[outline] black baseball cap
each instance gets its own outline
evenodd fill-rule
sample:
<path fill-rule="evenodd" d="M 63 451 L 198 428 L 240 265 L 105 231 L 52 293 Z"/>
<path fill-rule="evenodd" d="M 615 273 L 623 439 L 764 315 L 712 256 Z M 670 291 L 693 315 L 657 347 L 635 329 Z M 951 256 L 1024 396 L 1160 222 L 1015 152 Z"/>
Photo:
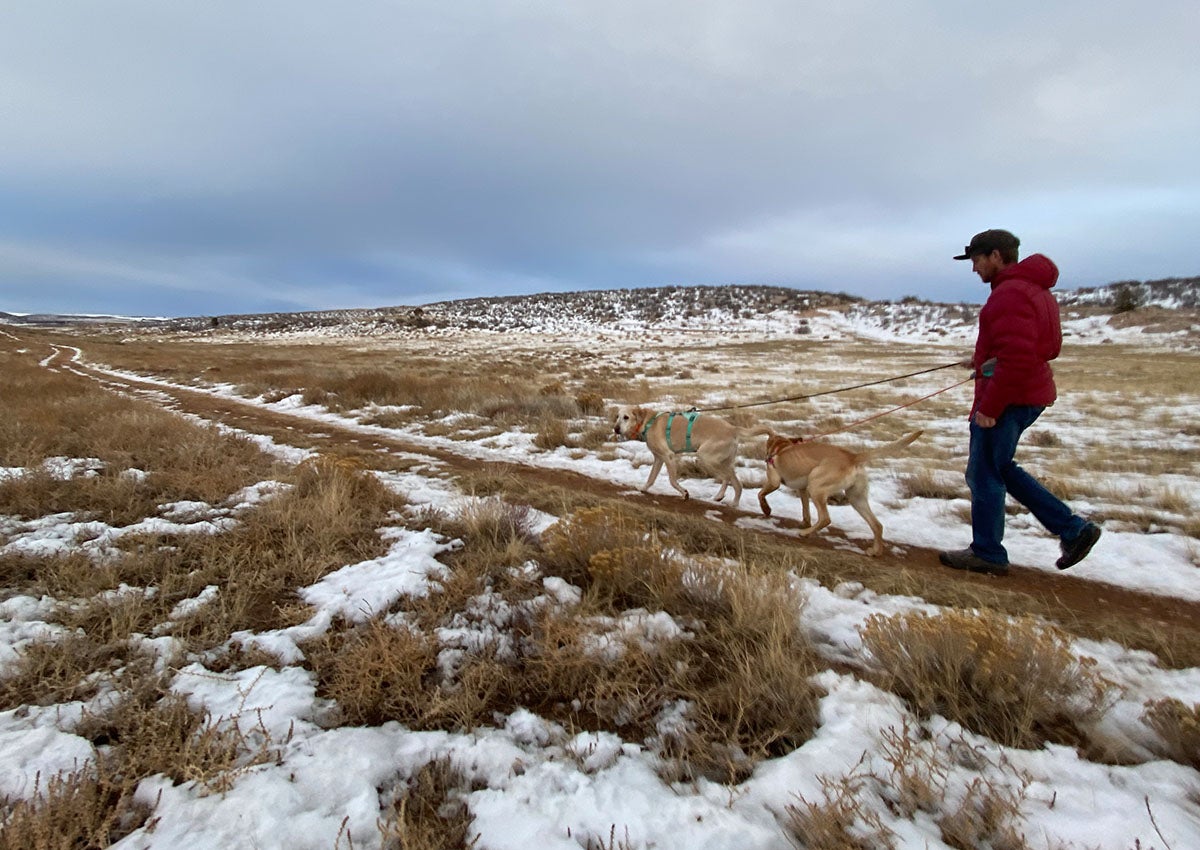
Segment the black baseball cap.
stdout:
<path fill-rule="evenodd" d="M 976 234 L 964 249 L 964 253 L 953 258 L 957 260 L 966 260 L 978 255 L 986 255 L 995 250 L 1017 249 L 1020 243 L 1018 238 L 1010 232 L 1002 229 L 990 229 Z"/>

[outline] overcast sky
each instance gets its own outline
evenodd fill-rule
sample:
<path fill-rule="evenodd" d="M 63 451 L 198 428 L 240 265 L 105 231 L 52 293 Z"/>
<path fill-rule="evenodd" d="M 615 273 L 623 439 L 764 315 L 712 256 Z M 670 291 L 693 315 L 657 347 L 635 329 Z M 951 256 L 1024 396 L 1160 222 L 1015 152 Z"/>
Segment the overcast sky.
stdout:
<path fill-rule="evenodd" d="M 848 292 L 869 297 L 980 301 L 987 289 L 952 257 L 977 230 L 1004 226 L 1060 264 L 1062 288 L 1200 274 L 1200 162 L 1200 66 L 1194 58 L 1200 3 L 1190 0 L 1001 3 L 765 0 L 604 0 L 438 0 L 431 2 L 276 0 L 39 0 L 7 3 L 0 15 L 0 310 L 195 315 L 411 304 L 471 296 L 685 284 L 761 283 Z"/>

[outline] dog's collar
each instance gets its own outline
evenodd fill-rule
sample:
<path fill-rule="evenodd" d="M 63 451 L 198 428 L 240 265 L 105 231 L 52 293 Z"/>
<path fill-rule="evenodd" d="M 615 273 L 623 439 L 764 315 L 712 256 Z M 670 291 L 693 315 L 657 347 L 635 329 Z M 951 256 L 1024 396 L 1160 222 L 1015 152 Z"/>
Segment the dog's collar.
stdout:
<path fill-rule="evenodd" d="M 646 437 L 649 429 L 653 423 L 661 414 L 655 413 L 646 420 L 640 431 L 640 439 L 644 442 L 646 441 Z"/>

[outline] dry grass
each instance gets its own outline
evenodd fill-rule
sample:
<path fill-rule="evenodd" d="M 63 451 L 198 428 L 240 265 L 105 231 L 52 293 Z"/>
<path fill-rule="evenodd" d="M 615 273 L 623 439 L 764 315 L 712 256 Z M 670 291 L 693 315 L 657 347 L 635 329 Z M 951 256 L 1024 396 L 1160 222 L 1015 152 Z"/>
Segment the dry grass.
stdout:
<path fill-rule="evenodd" d="M 1200 769 L 1200 704 L 1188 705 L 1176 699 L 1166 698 L 1146 703 L 1143 719 L 1158 735 L 1162 743 L 1163 754 L 1174 761 Z"/>
<path fill-rule="evenodd" d="M 555 417 L 544 417 L 539 421 L 533 442 L 536 447 L 545 450 L 550 451 L 560 446 L 568 446 L 568 424 L 565 420 Z"/>
<path fill-rule="evenodd" d="M 101 714 L 85 716 L 74 731 L 96 744 L 109 770 L 129 780 L 162 774 L 176 783 L 193 782 L 208 792 L 228 791 L 237 772 L 276 758 L 277 743 L 261 732 L 246 734 L 236 724 L 216 725 L 205 711 L 193 711 L 182 696 L 164 692 L 168 683 L 152 675 L 133 680 L 133 688 Z"/>
<path fill-rule="evenodd" d="M 1030 780 L 1020 776 L 1005 777 L 1008 769 L 982 761 L 974 749 L 963 741 L 944 744 L 923 738 L 906 724 L 901 730 L 890 728 L 882 731 L 882 761 L 888 766 L 869 769 L 863 763 L 843 777 L 821 777 L 822 798 L 810 801 L 802 796 L 786 809 L 785 832 L 794 845 L 805 850 L 878 850 L 896 847 L 897 835 L 886 825 L 881 812 L 886 811 L 899 819 L 932 821 L 945 845 L 963 850 L 988 847 L 998 850 L 1023 850 L 1029 846 L 1023 836 L 1021 809 Z M 950 796 L 951 774 L 966 765 L 982 771 L 968 781 L 964 793 Z"/>
<path fill-rule="evenodd" d="M 656 542 L 653 532 L 622 512 L 585 509 L 572 513 L 545 533 L 540 556 L 545 574 L 574 573 L 584 593 L 578 602 L 546 605 L 540 581 L 517 568 L 528 559 L 525 525 L 497 500 L 484 500 L 456 519 L 440 517 L 439 530 L 457 532 L 464 545 L 447 555 L 448 572 L 426 597 L 406 600 L 397 611 L 356 628 L 337 631 L 305 649 L 325 695 L 338 702 L 343 722 L 357 724 L 398 720 L 415 728 L 474 729 L 523 706 L 572 728 L 611 730 L 661 749 L 674 779 L 706 775 L 726 782 L 744 777 L 759 759 L 793 750 L 812 735 L 818 692 L 810 680 L 821 664 L 797 628 L 801 602 L 782 573 L 685 559 Z M 647 611 L 660 611 L 689 622 L 689 632 L 646 640 L 635 626 Z M 488 623 L 489 640 L 449 650 L 431 636 L 445 626 L 461 629 L 477 622 Z M 668 735 L 657 727 L 663 711 L 677 704 L 689 705 L 681 723 Z"/>
<path fill-rule="evenodd" d="M 440 759 L 424 766 L 398 790 L 395 800 L 387 804 L 378 825 L 383 850 L 471 850 L 480 836 L 471 834 L 471 817 L 464 798 L 470 784 L 448 759 Z"/>
<path fill-rule="evenodd" d="M 872 678 L 881 686 L 907 699 L 922 716 L 939 714 L 1006 745 L 1026 748 L 1040 746 L 1047 741 L 1076 745 L 1085 739 L 1085 727 L 1104 712 L 1111 685 L 1095 673 L 1092 660 L 1075 656 L 1064 633 L 1028 618 L 1014 619 L 985 611 L 948 611 L 936 616 L 919 613 L 870 617 L 860 632 L 872 666 Z"/>
<path fill-rule="evenodd" d="M 114 525 L 128 524 L 157 514 L 159 503 L 182 500 L 220 502 L 234 491 L 271 475 L 275 464 L 249 440 L 187 421 L 148 403 L 112 393 L 77 375 L 53 372 L 8 358 L 0 375 L 0 466 L 21 466 L 34 471 L 18 479 L 0 480 L 0 513 L 31 518 L 58 512 L 77 511 Z M 55 457 L 96 459 L 100 468 L 92 474 L 61 481 L 40 468 L 43 461 Z"/>
<path fill-rule="evenodd" d="M 151 813 L 150 807 L 134 802 L 132 786 L 100 769 L 86 769 L 41 779 L 29 798 L 6 802 L 0 809 L 0 850 L 70 850 L 107 847 L 145 824 Z"/>
<path fill-rule="evenodd" d="M 411 511 L 357 463 L 326 457 L 288 472 L 248 444 L 35 365 L 33 356 L 8 355 L 0 372 L 0 464 L 29 466 L 51 456 L 99 457 L 105 466 L 96 477 L 58 483 L 46 475 L 0 485 L 0 512 L 34 517 L 56 509 L 91 511 L 111 522 L 140 520 L 160 502 L 191 498 L 218 504 L 243 485 L 275 477 L 289 488 L 240 517 L 236 529 L 217 535 L 128 539 L 116 564 L 0 554 L 0 588 L 80 600 L 55 612 L 66 636 L 30 645 L 0 685 L 4 708 L 86 699 L 110 684 L 125 696 L 112 711 L 79 727 L 104 754 L 95 772 L 55 778 L 35 802 L 7 805 L 0 846 L 102 846 L 145 820 L 129 803 L 124 782 L 153 769 L 215 791 L 271 749 L 263 739 L 228 738 L 179 700 L 158 697 L 162 685 L 130 649 L 130 636 L 164 629 L 213 669 L 248 667 L 265 659 L 224 645 L 233 631 L 278 628 L 308 617 L 294 590 L 344 565 L 381 554 L 380 526 L 403 522 L 462 542 L 441 556 L 446 569 L 425 598 L 406 597 L 365 625 L 338 624 L 325 638 L 304 647 L 323 696 L 336 699 L 343 723 L 401 722 L 420 729 L 474 729 L 524 707 L 569 730 L 609 730 L 662 754 L 664 778 L 740 781 L 759 759 L 784 754 L 808 740 L 817 721 L 814 673 L 827 667 L 796 630 L 803 603 L 787 580 L 790 572 L 830 585 L 859 580 L 877 592 L 913 595 L 954 609 L 941 618 L 875 618 L 863 632 L 877 682 L 907 698 L 921 714 L 941 713 L 1003 743 L 1033 747 L 1046 740 L 1085 744 L 1091 710 L 1104 704 L 1106 685 L 1066 649 L 1066 636 L 1032 618 L 1063 616 L 1054 604 L 996 587 L 942 581 L 845 553 L 783 543 L 705 518 L 683 516 L 529 482 L 514 472 L 490 468 L 459 482 L 479 499 L 451 516 L 432 509 Z M 381 422 L 414 423 L 456 438 L 521 426 L 545 447 L 596 448 L 608 440 L 608 426 L 581 418 L 601 414 L 605 398 L 656 403 L 665 391 L 717 397 L 743 379 L 766 399 L 781 391 L 735 363 L 711 370 L 700 361 L 651 368 L 662 380 L 545 351 L 428 353 L 337 346 L 112 344 L 100 340 L 96 359 L 189 382 L 229 381 L 278 398 L 293 394 Z M 863 795 L 874 795 L 902 817 L 930 816 L 950 847 L 1022 847 L 1011 828 L 1021 799 L 1013 785 L 977 779 L 962 798 L 936 805 L 953 765 L 908 735 L 883 736 L 892 770 L 826 781 L 824 800 L 798 802 L 790 813 L 792 841 L 807 847 L 887 846 L 887 830 L 864 814 Z M 435 762 L 384 803 L 380 834 L 388 847 L 470 846 L 461 775 Z M 1196 455 L 1153 446 L 1134 458 L 1115 445 L 1061 446 L 1048 426 L 1030 434 L 1035 463 L 1056 465 L 1066 494 L 1097 494 L 1086 472 L 1106 468 L 1191 469 Z M 1193 361 L 1101 352 L 1089 370 L 1060 370 L 1060 383 L 1085 413 L 1111 410 L 1115 392 L 1137 407 L 1142 387 Z M 857 382 L 863 370 L 903 371 L 892 348 L 863 346 L 855 368 L 810 363 L 824 347 L 789 342 L 723 347 L 722 356 L 786 357 L 810 370 L 790 394 Z M 1063 623 L 1070 632 L 1152 650 L 1171 666 L 1200 665 L 1200 637 L 1101 612 L 1086 622 Z M 895 393 L 874 388 L 828 404 L 798 403 L 741 413 L 738 418 L 787 422 L 780 430 L 810 433 L 895 403 Z M 1195 708 L 1162 702 L 1145 713 L 1172 758 L 1195 765 Z M 945 483 L 962 473 L 931 440 L 920 456 L 926 467 L 901 479 L 907 494 L 948 500 L 963 494 Z M 1147 484 L 1130 496 L 1150 521 L 1191 507 L 1177 490 Z M 920 424 L 925 411 L 957 416 L 960 402 L 941 397 L 928 407 L 881 422 L 870 436 L 881 441 Z M 213 584 L 219 593 L 201 612 L 170 621 L 171 608 Z M 485 641 L 449 645 L 437 629 L 470 631 L 486 622 L 496 627 Z M 542 577 L 560 576 L 583 590 L 580 600 L 550 598 Z M 529 505 L 563 517 L 538 541 L 530 531 Z M 650 615 L 669 618 L 678 631 L 650 638 L 642 626 Z M 42 835 L 60 816 L 76 833 L 51 839 Z M 123 585 L 155 590 L 94 597 Z M 614 832 L 593 846 L 627 846 Z M 132 467 L 150 473 L 141 482 L 119 474 Z M 1192 392 L 1176 375 L 1173 392 Z"/>
<path fill-rule="evenodd" d="M 126 676 L 123 681 L 131 685 L 102 715 L 85 715 L 74 731 L 96 745 L 94 762 L 75 771 L 39 779 L 32 797 L 4 802 L 0 809 L 0 848 L 18 850 L 65 850 L 82 847 L 106 847 L 148 822 L 150 808 L 135 801 L 134 793 L 141 779 L 162 774 L 177 783 L 194 782 L 208 794 L 228 790 L 239 771 L 276 758 L 273 741 L 263 736 L 247 737 L 234 726 L 218 729 L 204 712 L 192 711 L 181 696 L 160 696 L 166 683 L 154 675 Z"/>
<path fill-rule="evenodd" d="M 904 499 L 925 498 L 951 500 L 970 497 L 961 475 L 954 481 L 945 472 L 924 468 L 916 472 L 903 475 L 899 478 L 900 494 Z"/>
<path fill-rule="evenodd" d="M 82 633 L 74 633 L 60 640 L 45 640 L 32 642 L 19 649 L 15 662 L 7 667 L 5 676 L 0 681 L 0 710 L 16 709 L 23 705 L 50 705 L 88 699 L 97 694 L 106 680 L 130 663 L 132 652 L 126 644 L 99 642 Z"/>

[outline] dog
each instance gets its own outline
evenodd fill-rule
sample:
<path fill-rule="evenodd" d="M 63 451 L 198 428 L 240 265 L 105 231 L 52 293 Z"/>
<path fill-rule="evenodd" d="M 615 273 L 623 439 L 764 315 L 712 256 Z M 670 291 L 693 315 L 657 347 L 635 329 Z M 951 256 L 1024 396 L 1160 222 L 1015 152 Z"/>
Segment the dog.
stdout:
<path fill-rule="evenodd" d="M 884 550 L 883 526 L 869 507 L 867 465 L 876 459 L 894 456 L 921 436 L 923 431 L 918 430 L 888 444 L 872 449 L 856 452 L 828 443 L 806 442 L 769 432 L 767 444 L 767 481 L 758 494 L 760 508 L 765 516 L 772 514 L 766 497 L 782 485 L 798 491 L 802 499 L 804 528 L 800 533 L 806 537 L 830 525 L 828 502 L 830 497 L 844 491 L 849 502 L 870 527 L 875 541 L 868 551 L 871 556 L 879 556 Z M 809 507 L 809 496 L 817 507 L 817 523 L 812 525 Z"/>
<path fill-rule="evenodd" d="M 715 501 L 722 501 L 729 486 L 733 488 L 733 504 L 740 502 L 743 486 L 734 469 L 740 438 L 770 434 L 767 427 L 742 428 L 714 415 L 692 411 L 687 413 L 660 413 L 638 406 L 620 406 L 615 412 L 614 433 L 619 439 L 644 439 L 653 456 L 653 463 L 647 481 L 640 491 L 647 492 L 665 464 L 671 486 L 687 500 L 691 494 L 678 482 L 677 453 L 693 451 L 721 484 Z"/>

